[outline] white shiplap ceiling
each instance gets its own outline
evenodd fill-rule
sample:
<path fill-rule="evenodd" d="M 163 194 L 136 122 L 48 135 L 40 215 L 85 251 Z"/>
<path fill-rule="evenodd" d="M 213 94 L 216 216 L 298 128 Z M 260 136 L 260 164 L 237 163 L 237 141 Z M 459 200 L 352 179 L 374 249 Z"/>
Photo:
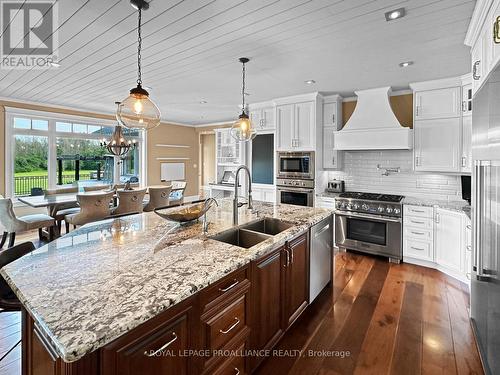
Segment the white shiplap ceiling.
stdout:
<path fill-rule="evenodd" d="M 241 66 L 237 60 L 241 55 L 252 58 L 247 67 L 248 102 L 257 102 L 279 97 L 315 91 L 352 95 L 353 90 L 389 85 L 396 89 L 406 89 L 410 82 L 461 75 L 469 71 L 469 49 L 462 44 L 475 4 L 473 0 L 173 0 L 152 0 L 148 11 L 143 13 L 143 83 L 151 88 L 152 97 L 159 106 L 164 120 L 193 124 L 210 123 L 234 119 L 238 113 L 241 85 Z M 0 70 L 0 96 L 9 98 L 108 113 L 114 112 L 114 101 L 124 99 L 136 81 L 136 32 L 137 14 L 127 0 L 59 0 L 58 56 L 61 66 L 47 70 Z M 407 17 L 391 22 L 385 22 L 384 12 L 401 7 L 406 7 Z M 415 64 L 402 70 L 397 64 L 411 59 Z M 303 81 L 314 78 L 316 85 L 306 85 Z"/>

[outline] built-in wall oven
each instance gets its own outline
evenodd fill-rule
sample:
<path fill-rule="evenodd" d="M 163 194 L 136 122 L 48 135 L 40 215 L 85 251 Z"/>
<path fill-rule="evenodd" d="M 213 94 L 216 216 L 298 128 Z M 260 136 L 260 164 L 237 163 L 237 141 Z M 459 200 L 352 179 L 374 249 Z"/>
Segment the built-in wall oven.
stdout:
<path fill-rule="evenodd" d="M 289 152 L 279 151 L 277 154 L 277 178 L 301 179 L 314 180 L 314 151 L 294 152 Z"/>
<path fill-rule="evenodd" d="M 313 207 L 314 203 L 314 180 L 305 180 L 283 179 L 277 179 L 277 202 L 284 204 L 289 204 Z"/>

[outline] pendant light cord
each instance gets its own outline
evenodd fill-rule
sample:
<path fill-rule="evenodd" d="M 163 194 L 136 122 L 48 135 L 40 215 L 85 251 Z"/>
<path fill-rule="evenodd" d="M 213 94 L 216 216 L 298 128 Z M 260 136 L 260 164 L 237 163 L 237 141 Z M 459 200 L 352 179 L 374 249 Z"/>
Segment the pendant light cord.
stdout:
<path fill-rule="evenodd" d="M 242 63 L 243 66 L 242 71 L 242 111 L 245 112 L 245 78 L 246 72 L 245 67 L 245 63 Z"/>
<path fill-rule="evenodd" d="M 141 30 L 142 14 L 142 10 L 140 7 L 138 10 L 138 53 L 137 55 L 138 73 L 137 85 L 142 85 L 142 80 L 141 59 L 142 39 Z"/>

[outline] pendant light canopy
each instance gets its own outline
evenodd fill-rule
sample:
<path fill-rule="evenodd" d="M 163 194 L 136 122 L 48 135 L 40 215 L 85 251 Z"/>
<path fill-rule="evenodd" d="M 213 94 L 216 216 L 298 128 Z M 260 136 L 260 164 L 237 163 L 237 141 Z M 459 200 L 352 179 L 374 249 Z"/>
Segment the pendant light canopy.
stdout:
<path fill-rule="evenodd" d="M 137 86 L 131 89 L 129 96 L 122 101 L 118 108 L 116 116 L 118 121 L 126 127 L 143 130 L 149 130 L 159 125 L 161 116 L 160 111 L 156 105 L 149 97 L 149 92 L 142 87 L 141 53 L 142 45 L 141 25 L 142 21 L 142 10 L 149 9 L 149 4 L 144 0 L 131 0 L 131 4 L 138 12 L 138 46 L 137 61 L 138 71 Z"/>
<path fill-rule="evenodd" d="M 242 112 L 239 116 L 238 120 L 234 123 L 231 129 L 231 133 L 232 137 L 238 141 L 242 142 L 246 142 L 254 139 L 257 134 L 255 129 L 253 127 L 249 117 L 246 111 L 245 94 L 245 79 L 246 74 L 245 65 L 250 59 L 243 57 L 238 60 L 242 63 L 243 68 L 242 69 Z"/>
<path fill-rule="evenodd" d="M 127 141 L 123 133 L 123 127 L 119 124 L 115 126 L 114 132 L 109 140 L 103 138 L 101 142 L 101 147 L 105 147 L 110 154 L 117 156 L 123 156 L 127 154 L 131 148 L 136 148 L 137 144 L 135 140 L 131 141 Z M 115 102 L 119 108 L 122 103 L 119 102 Z"/>

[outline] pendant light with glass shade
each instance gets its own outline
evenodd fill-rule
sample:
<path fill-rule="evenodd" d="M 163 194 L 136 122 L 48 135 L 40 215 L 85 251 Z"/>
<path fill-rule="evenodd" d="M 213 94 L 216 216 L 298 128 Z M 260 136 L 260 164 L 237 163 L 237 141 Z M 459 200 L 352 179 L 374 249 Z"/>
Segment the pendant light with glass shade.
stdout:
<path fill-rule="evenodd" d="M 250 119 L 246 111 L 245 94 L 245 81 L 246 75 L 245 64 L 250 61 L 247 57 L 242 57 L 238 60 L 242 63 L 243 68 L 242 69 L 242 112 L 239 116 L 238 120 L 235 122 L 231 128 L 231 136 L 235 139 L 240 142 L 246 142 L 254 139 L 257 134 L 256 130 L 253 127 Z"/>
<path fill-rule="evenodd" d="M 131 0 L 130 3 L 138 12 L 138 46 L 137 61 L 138 71 L 137 86 L 131 89 L 129 96 L 122 101 L 117 110 L 117 117 L 118 121 L 128 128 L 144 130 L 149 130 L 154 128 L 160 124 L 160 111 L 156 105 L 149 97 L 149 92 L 142 87 L 142 75 L 141 60 L 142 38 L 141 30 L 142 16 L 142 10 L 148 10 L 149 4 L 144 0 Z"/>
<path fill-rule="evenodd" d="M 127 154 L 132 147 L 134 149 L 138 146 L 135 140 L 131 141 L 129 140 L 127 141 L 123 133 L 123 128 L 118 120 L 118 125 L 115 126 L 112 136 L 109 140 L 103 138 L 100 143 L 101 147 L 105 148 L 109 153 L 115 156 L 123 156 Z M 121 103 L 116 101 L 115 103 L 119 107 Z"/>

